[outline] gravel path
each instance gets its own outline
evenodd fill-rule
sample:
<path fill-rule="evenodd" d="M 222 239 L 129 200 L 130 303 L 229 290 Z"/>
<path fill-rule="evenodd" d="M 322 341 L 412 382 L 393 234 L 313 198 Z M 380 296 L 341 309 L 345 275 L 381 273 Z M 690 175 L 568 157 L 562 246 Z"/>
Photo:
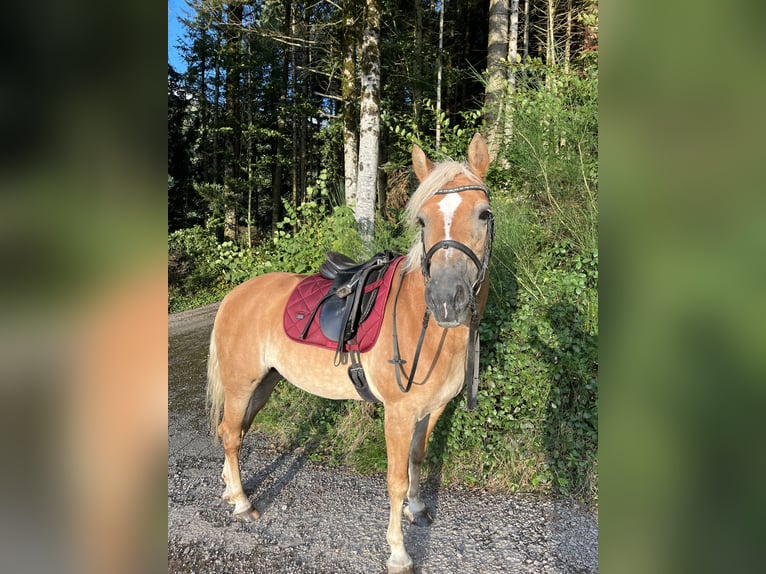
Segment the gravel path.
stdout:
<path fill-rule="evenodd" d="M 241 460 L 244 489 L 263 517 L 247 525 L 231 519 L 231 507 L 219 499 L 223 488 L 220 476 L 223 455 L 221 446 L 211 441 L 203 408 L 207 346 L 217 304 L 169 316 L 168 573 L 305 573 L 328 574 L 351 573 L 384 573 L 389 551 L 385 539 L 388 515 L 385 476 L 363 476 L 314 464 L 302 450 L 279 452 L 264 435 L 248 434 L 243 446 Z M 405 544 L 414 561 L 416 573 L 597 573 L 597 516 L 571 503 L 538 496 L 489 494 L 483 492 L 438 488 L 424 483 L 422 496 L 431 509 L 435 522 L 427 529 L 404 524 Z"/>

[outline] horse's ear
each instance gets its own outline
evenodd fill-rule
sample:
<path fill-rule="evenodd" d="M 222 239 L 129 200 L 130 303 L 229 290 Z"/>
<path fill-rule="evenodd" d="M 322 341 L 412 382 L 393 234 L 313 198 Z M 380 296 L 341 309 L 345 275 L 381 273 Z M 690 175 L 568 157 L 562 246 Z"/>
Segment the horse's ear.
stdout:
<path fill-rule="evenodd" d="M 480 134 L 476 133 L 470 143 L 468 151 L 468 163 L 473 172 L 483 179 L 486 174 L 490 162 L 488 150 L 486 142 Z"/>
<path fill-rule="evenodd" d="M 434 165 L 427 157 L 421 148 L 416 144 L 414 144 L 412 152 L 412 161 L 414 170 L 417 177 L 420 182 L 423 182 L 433 169 Z"/>

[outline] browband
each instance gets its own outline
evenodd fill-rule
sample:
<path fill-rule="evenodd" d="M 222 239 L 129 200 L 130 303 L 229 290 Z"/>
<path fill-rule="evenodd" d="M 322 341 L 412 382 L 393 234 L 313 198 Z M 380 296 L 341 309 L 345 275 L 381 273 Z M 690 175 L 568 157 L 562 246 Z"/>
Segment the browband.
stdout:
<path fill-rule="evenodd" d="M 483 191 L 489 200 L 490 197 L 489 188 L 483 185 L 473 184 L 472 185 L 468 185 L 451 188 L 441 189 L 435 192 L 435 195 L 441 195 L 453 193 L 459 193 L 464 191 L 475 190 Z"/>

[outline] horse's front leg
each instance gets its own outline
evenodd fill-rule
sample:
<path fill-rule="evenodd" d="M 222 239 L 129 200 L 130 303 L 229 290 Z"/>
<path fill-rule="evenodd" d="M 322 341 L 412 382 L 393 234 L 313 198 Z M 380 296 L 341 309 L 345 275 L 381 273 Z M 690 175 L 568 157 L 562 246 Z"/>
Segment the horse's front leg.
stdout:
<path fill-rule="evenodd" d="M 391 554 L 387 564 L 389 574 L 413 574 L 413 563 L 404 546 L 402 527 L 402 514 L 404 498 L 407 491 L 409 482 L 408 473 L 408 465 L 410 446 L 415 428 L 415 421 L 413 417 L 404 413 L 397 413 L 395 407 L 385 409 L 384 417 L 388 467 L 387 478 L 390 507 L 390 516 L 387 534 L 387 541 L 391 549 Z"/>
<path fill-rule="evenodd" d="M 440 407 L 419 421 L 416 425 L 410 446 L 409 463 L 409 487 L 407 495 L 408 505 L 404 512 L 408 520 L 416 526 L 429 526 L 432 522 L 432 517 L 420 496 L 420 486 L 421 470 L 427 449 L 428 441 L 434 427 L 445 407 Z"/>

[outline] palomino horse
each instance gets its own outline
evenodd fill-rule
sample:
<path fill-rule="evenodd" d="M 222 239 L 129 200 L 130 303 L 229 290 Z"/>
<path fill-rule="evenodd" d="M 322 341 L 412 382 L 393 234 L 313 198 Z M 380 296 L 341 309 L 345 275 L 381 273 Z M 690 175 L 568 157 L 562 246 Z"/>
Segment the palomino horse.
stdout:
<path fill-rule="evenodd" d="M 468 148 L 467 164 L 455 162 L 432 163 L 417 145 L 412 152 L 413 167 L 420 184 L 409 202 L 406 212 L 411 224 L 421 228 L 406 259 L 402 260 L 391 289 L 397 296 L 388 298 L 379 337 L 371 350 L 359 355 L 371 393 L 383 404 L 388 467 L 387 476 L 390 511 L 387 540 L 392 552 L 387 563 L 389 573 L 412 572 L 412 561 L 403 544 L 402 513 L 415 525 L 429 525 L 431 518 L 420 496 L 420 472 L 430 434 L 448 402 L 459 393 L 473 366 L 473 338 L 486 302 L 493 221 L 488 191 L 482 180 L 489 165 L 487 145 L 477 133 Z M 222 498 L 234 506 L 234 516 L 247 522 L 260 517 L 243 491 L 240 477 L 239 454 L 242 441 L 254 418 L 282 378 L 309 393 L 331 399 L 360 399 L 344 367 L 337 366 L 333 350 L 297 343 L 286 336 L 282 318 L 288 297 L 303 276 L 272 272 L 252 279 L 235 288 L 225 297 L 217 313 L 210 343 L 207 393 L 212 427 L 222 439 L 225 456 L 222 475 L 226 485 Z"/>

